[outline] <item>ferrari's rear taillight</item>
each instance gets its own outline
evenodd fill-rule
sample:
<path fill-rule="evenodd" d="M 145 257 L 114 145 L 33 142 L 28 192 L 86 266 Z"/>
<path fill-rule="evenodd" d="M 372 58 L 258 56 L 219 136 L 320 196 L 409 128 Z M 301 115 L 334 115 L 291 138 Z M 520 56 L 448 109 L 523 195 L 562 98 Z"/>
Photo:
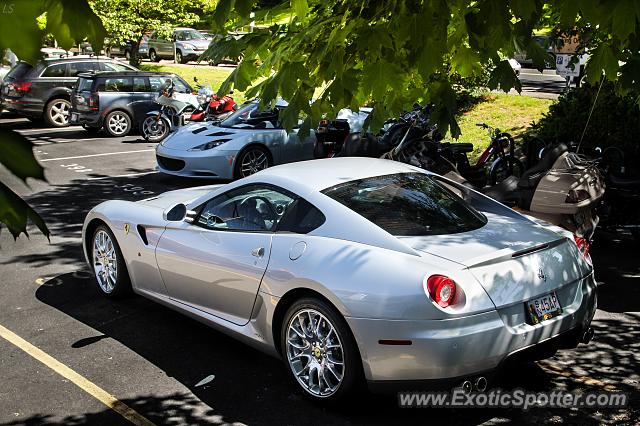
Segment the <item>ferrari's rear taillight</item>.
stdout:
<path fill-rule="evenodd" d="M 90 95 L 88 104 L 91 110 L 96 111 L 100 110 L 99 109 L 99 98 L 98 93 L 94 92 L 93 91 Z"/>
<path fill-rule="evenodd" d="M 574 234 L 574 239 L 577 246 L 580 251 L 586 259 L 589 259 L 589 254 L 590 244 L 588 239 L 581 237 L 578 236 Z"/>
<path fill-rule="evenodd" d="M 426 290 L 430 298 L 441 307 L 445 308 L 455 302 L 457 285 L 453 280 L 448 277 L 441 275 L 431 275 L 426 281 Z"/>
<path fill-rule="evenodd" d="M 19 95 L 23 95 L 27 93 L 30 89 L 33 83 L 29 82 L 12 82 L 14 83 L 10 83 L 14 91 L 18 93 Z"/>

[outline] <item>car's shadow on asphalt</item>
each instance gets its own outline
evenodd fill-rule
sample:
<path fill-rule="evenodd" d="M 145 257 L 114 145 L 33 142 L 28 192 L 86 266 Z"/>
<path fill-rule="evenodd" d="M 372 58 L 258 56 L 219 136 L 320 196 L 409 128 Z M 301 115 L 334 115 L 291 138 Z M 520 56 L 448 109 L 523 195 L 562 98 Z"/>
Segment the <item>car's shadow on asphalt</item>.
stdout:
<path fill-rule="evenodd" d="M 312 424 L 406 424 L 423 423 L 427 417 L 430 422 L 454 424 L 476 424 L 498 419 L 502 422 L 536 424 L 560 423 L 571 424 L 600 424 L 613 418 L 629 420 L 628 415 L 618 409 L 532 409 L 525 411 L 518 409 L 400 409 L 395 395 L 372 395 L 364 391 L 343 407 L 321 407 L 308 401 L 288 378 L 281 362 L 180 314 L 141 297 L 131 297 L 117 302 L 101 297 L 90 273 L 85 269 L 80 272 L 64 274 L 38 288 L 36 295 L 38 299 L 103 334 L 66 343 L 78 351 L 106 338 L 116 340 L 147 360 L 184 385 L 201 401 L 211 408 L 208 423 L 285 424 Z M 590 345 L 581 345 L 575 350 L 560 351 L 552 361 L 545 361 L 540 364 L 524 363 L 509 365 L 495 385 L 503 389 L 522 388 L 533 391 L 563 390 L 568 391 L 603 391 L 609 386 L 632 395 L 631 405 L 637 405 L 637 381 L 632 380 L 640 369 L 640 364 L 636 355 L 640 350 L 640 327 L 637 316 L 632 324 L 608 319 L 595 321 L 596 338 Z M 202 413 L 196 413 L 192 397 L 187 394 L 175 394 L 166 399 L 144 394 L 136 398 L 123 401 L 155 422 L 166 424 L 203 424 Z M 113 413 L 106 410 L 101 414 L 89 414 L 84 418 L 65 418 L 65 424 L 86 424 L 107 421 Z M 34 418 L 34 424 L 47 423 L 47 418 Z M 204 385 L 198 383 L 213 375 L 214 379 Z M 607 287 L 603 284 L 604 298 L 609 297 Z M 546 369 L 550 362 L 556 371 Z"/>

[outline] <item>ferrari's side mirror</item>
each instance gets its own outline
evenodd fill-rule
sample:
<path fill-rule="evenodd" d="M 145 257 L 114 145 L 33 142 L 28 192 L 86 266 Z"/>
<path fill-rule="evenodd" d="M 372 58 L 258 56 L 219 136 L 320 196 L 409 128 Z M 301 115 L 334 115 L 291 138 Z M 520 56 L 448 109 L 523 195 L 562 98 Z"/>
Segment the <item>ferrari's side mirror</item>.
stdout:
<path fill-rule="evenodd" d="M 184 220 L 187 214 L 187 206 L 181 203 L 175 205 L 168 209 L 163 212 L 163 219 L 169 221 L 173 221 L 175 222 Z"/>

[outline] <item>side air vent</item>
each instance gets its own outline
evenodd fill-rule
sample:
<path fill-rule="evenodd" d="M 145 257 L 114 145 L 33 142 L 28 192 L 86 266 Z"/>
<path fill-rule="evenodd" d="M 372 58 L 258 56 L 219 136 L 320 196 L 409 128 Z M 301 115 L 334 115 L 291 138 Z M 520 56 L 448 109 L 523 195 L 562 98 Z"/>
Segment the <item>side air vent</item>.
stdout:
<path fill-rule="evenodd" d="M 234 133 L 222 131 L 217 131 L 219 132 L 214 132 L 210 134 L 209 134 L 206 136 L 216 137 L 232 135 Z"/>
<path fill-rule="evenodd" d="M 148 245 L 148 240 L 146 232 L 146 229 L 141 225 L 137 225 L 136 229 L 139 234 L 145 245 Z"/>
<path fill-rule="evenodd" d="M 198 134 L 206 130 L 208 128 L 206 127 L 200 127 L 192 131 L 193 134 Z"/>

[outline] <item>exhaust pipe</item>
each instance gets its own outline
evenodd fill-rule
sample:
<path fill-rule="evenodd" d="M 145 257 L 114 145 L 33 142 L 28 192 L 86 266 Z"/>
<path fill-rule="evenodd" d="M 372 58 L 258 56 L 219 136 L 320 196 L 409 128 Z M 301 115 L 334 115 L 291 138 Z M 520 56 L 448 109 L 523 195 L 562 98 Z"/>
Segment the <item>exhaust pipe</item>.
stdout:
<path fill-rule="evenodd" d="M 476 390 L 480 392 L 484 392 L 487 388 L 488 384 L 487 380 L 484 376 L 480 376 L 475 380 L 475 384 L 474 385 Z"/>
<path fill-rule="evenodd" d="M 465 394 L 469 394 L 473 390 L 473 386 L 471 382 L 472 381 L 467 380 L 462 383 L 461 387 Z"/>
<path fill-rule="evenodd" d="M 594 336 L 594 329 L 591 327 L 589 327 L 584 333 L 581 339 L 581 342 L 585 344 L 589 343 L 593 338 Z"/>

